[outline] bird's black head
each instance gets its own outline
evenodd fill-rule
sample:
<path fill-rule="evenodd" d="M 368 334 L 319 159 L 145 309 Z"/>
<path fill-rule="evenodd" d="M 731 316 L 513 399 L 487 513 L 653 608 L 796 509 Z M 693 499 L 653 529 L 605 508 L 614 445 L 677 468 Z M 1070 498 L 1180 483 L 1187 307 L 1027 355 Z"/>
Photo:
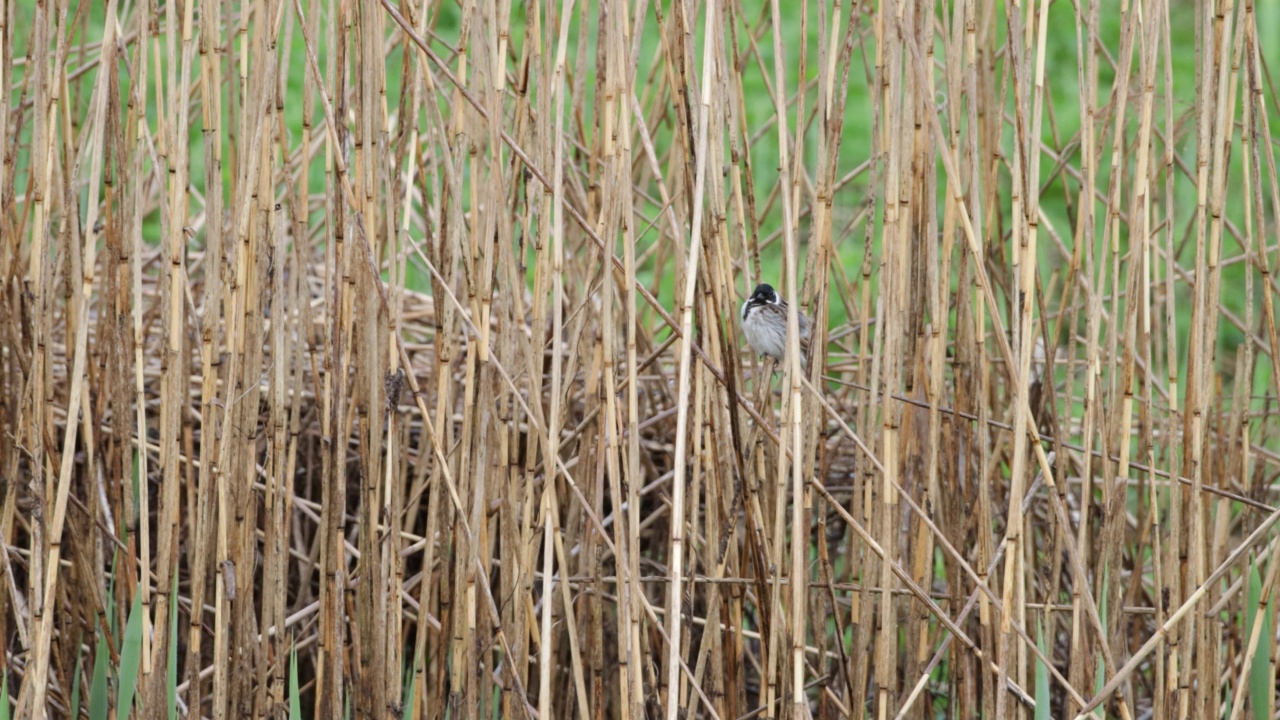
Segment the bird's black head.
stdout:
<path fill-rule="evenodd" d="M 756 286 L 750 298 L 751 304 L 757 304 L 778 303 L 778 295 L 772 286 L 765 283 L 761 283 Z"/>

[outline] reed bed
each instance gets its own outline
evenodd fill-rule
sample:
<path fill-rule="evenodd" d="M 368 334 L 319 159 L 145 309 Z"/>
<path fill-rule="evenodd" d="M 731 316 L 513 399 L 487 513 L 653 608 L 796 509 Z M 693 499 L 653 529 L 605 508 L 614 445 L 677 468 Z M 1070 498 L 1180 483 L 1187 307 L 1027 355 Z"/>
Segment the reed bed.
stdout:
<path fill-rule="evenodd" d="M 1275 718 L 1279 363 L 1275 302 L 1280 186 L 1275 164 L 1280 6 L 1251 0 L 1098 2 L 884 1 L 327 0 L 0 0 L 0 718 L 907 718 Z M 757 282 L 771 282 L 816 326 L 809 363 L 792 340 L 781 363 L 755 356 L 739 328 L 740 306 Z"/>

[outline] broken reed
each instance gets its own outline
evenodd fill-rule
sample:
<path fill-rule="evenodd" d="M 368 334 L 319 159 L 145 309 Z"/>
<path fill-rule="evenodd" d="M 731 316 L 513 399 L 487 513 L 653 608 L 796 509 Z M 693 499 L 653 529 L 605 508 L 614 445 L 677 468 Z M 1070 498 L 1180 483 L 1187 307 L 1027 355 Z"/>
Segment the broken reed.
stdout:
<path fill-rule="evenodd" d="M 1072 717 L 1098 706 L 1121 717 L 1270 717 L 1274 710 L 1274 424 L 1279 366 L 1271 273 L 1280 200 L 1270 124 L 1276 110 L 1261 19 L 1253 2 L 1136 3 L 854 2 L 559 3 L 342 1 L 19 3 L 0 1 L 0 454 L 5 694 L 18 717 L 161 715 L 500 717 Z M 744 348 L 736 321 L 740 301 L 758 281 L 772 282 L 816 321 L 815 363 L 763 364 Z"/>

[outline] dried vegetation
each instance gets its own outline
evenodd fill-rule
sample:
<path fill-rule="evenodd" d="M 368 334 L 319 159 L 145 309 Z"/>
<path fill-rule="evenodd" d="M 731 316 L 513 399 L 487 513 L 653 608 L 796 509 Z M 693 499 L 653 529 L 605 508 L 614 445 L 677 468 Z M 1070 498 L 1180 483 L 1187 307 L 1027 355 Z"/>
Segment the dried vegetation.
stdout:
<path fill-rule="evenodd" d="M 540 718 L 1071 718 L 1095 708 L 1119 718 L 1273 717 L 1275 644 L 1277 388 L 1275 94 L 1267 67 L 1280 11 L 1231 0 L 1095 2 L 635 0 L 317 0 L 0 0 L 0 641 L 5 672 L 0 716 Z M 755 282 L 768 280 L 817 322 L 816 361 L 802 368 L 796 345 L 777 368 L 750 355 L 735 318 Z"/>

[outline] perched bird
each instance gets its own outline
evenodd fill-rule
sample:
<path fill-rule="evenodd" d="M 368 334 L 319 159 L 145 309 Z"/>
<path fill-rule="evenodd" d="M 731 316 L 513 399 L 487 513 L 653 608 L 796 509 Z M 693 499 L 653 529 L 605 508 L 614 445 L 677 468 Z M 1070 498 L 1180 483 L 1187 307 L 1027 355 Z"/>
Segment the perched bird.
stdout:
<path fill-rule="evenodd" d="M 742 329 L 749 344 L 757 353 L 771 357 L 780 362 L 784 360 L 786 351 L 788 304 L 770 284 L 758 284 L 742 307 L 741 314 Z M 802 363 L 807 364 L 811 329 L 809 319 L 800 311 L 798 318 Z"/>

